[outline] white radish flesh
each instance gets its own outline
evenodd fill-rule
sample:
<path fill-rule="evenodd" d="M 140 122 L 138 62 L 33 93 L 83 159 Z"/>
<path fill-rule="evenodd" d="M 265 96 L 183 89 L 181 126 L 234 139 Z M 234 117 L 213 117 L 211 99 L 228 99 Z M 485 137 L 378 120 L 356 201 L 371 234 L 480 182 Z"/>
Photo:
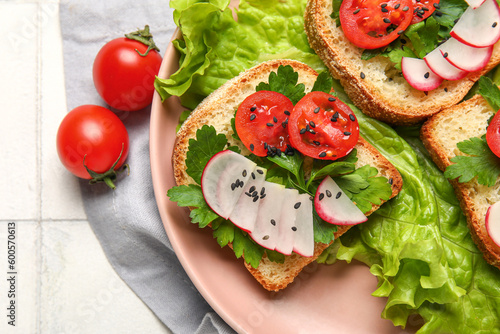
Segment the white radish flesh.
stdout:
<path fill-rule="evenodd" d="M 298 191 L 294 189 L 288 189 L 288 193 L 285 197 L 283 201 L 280 218 L 280 222 L 278 232 L 280 236 L 277 240 L 275 250 L 283 254 L 288 255 L 292 253 L 294 246 L 294 242 L 295 234 L 291 227 L 294 227 L 297 214 L 297 210 L 294 209 L 294 205 L 298 202 L 299 195 Z M 311 215 L 312 217 L 312 210 Z"/>
<path fill-rule="evenodd" d="M 401 64 L 403 76 L 412 87 L 418 90 L 425 91 L 430 91 L 438 87 L 442 83 L 443 79 L 433 72 L 426 63 L 423 59 L 406 57 L 403 57 Z"/>
<path fill-rule="evenodd" d="M 500 201 L 499 201 L 489 207 L 487 211 L 485 221 L 486 229 L 490 237 L 494 243 L 500 247 Z"/>
<path fill-rule="evenodd" d="M 229 150 L 225 150 L 214 155 L 207 164 L 204 169 L 201 180 L 201 184 L 203 195 L 210 208 L 220 216 L 227 219 L 232 211 L 244 189 L 244 185 L 257 165 L 245 157 Z"/>
<path fill-rule="evenodd" d="M 340 188 L 334 180 L 328 175 L 320 184 L 315 195 L 314 203 L 316 211 L 321 218 L 327 222 L 338 225 L 353 225 L 365 222 L 367 218 L 363 213 L 349 198 Z"/>
<path fill-rule="evenodd" d="M 459 80 L 465 77 L 469 72 L 460 69 L 448 62 L 437 47 L 431 52 L 424 57 L 424 60 L 430 69 L 436 74 L 443 79 L 448 80 Z"/>
<path fill-rule="evenodd" d="M 462 70 L 470 72 L 479 70 L 485 67 L 491 57 L 493 49 L 492 46 L 481 48 L 472 47 L 462 43 L 455 38 L 451 38 L 438 47 L 441 53 L 450 64 Z"/>
<path fill-rule="evenodd" d="M 296 217 L 294 226 L 292 228 L 293 233 L 295 233 L 293 251 L 296 253 L 306 257 L 310 257 L 314 255 L 314 234 L 313 227 L 312 206 L 313 204 L 308 194 L 302 194 L 297 197 L 297 201 L 292 209 L 296 211 Z"/>
<path fill-rule="evenodd" d="M 500 10 L 496 0 L 486 0 L 478 8 L 469 7 L 462 15 L 451 31 L 450 35 L 465 44 L 475 47 L 484 47 L 491 46 L 497 42 L 500 38 Z"/>

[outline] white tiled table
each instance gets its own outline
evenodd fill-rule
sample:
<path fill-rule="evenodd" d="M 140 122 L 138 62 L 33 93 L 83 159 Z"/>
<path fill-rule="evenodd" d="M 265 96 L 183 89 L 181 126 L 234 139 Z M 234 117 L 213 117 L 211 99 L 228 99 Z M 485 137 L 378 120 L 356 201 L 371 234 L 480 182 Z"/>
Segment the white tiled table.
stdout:
<path fill-rule="evenodd" d="M 87 221 L 79 191 L 78 181 L 63 168 L 58 159 L 55 147 L 55 135 L 59 124 L 66 113 L 61 43 L 57 0 L 0 1 L 0 110 L 2 118 L 0 124 L 0 333 L 28 334 L 33 333 L 94 333 L 169 333 L 169 331 L 115 273 L 108 262 Z M 15 279 L 15 327 L 8 324 L 9 304 L 9 277 L 7 241 L 9 223 L 14 223 L 16 228 Z"/>

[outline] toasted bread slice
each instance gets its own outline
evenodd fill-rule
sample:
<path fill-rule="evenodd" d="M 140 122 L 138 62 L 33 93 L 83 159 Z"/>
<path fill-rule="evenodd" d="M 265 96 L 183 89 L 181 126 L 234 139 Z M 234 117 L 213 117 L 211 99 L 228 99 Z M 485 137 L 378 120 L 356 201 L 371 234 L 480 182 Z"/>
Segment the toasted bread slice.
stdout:
<path fill-rule="evenodd" d="M 362 60 L 361 56 L 364 50 L 352 44 L 345 36 L 342 30 L 331 17 L 332 10 L 332 0 L 309 0 L 305 12 L 305 29 L 311 46 L 327 66 L 334 77 L 339 79 L 350 98 L 365 114 L 388 123 L 398 125 L 409 125 L 419 123 L 434 114 L 461 101 L 473 84 L 480 76 L 488 71 L 500 62 L 500 43 L 496 44 L 491 58 L 487 66 L 479 71 L 469 73 L 465 78 L 455 81 L 445 81 L 437 89 L 427 92 L 420 91 L 411 87 L 400 73 L 386 57 L 377 56 L 369 60 Z"/>
<path fill-rule="evenodd" d="M 470 99 L 443 111 L 426 121 L 421 129 L 421 139 L 437 166 L 443 171 L 453 163 L 449 160 L 458 155 L 464 155 L 457 147 L 457 143 L 475 137 L 481 137 L 485 134 L 488 121 L 495 112 L 479 94 Z M 474 179 L 465 183 L 460 183 L 456 180 L 451 180 L 462 209 L 465 214 L 472 237 L 478 248 L 482 251 L 487 262 L 500 268 L 500 248 L 490 239 L 485 226 L 485 216 L 489 206 L 500 200 L 500 176 L 493 187 L 482 186 Z"/>
<path fill-rule="evenodd" d="M 246 97 L 255 92 L 256 86 L 261 82 L 268 82 L 269 72 L 276 72 L 280 65 L 291 65 L 299 75 L 299 83 L 305 84 L 307 92 L 311 90 L 318 74 L 308 66 L 300 62 L 291 60 L 273 60 L 258 65 L 244 72 L 227 82 L 209 96 L 194 110 L 183 124 L 178 133 L 173 155 L 174 174 L 177 185 L 184 185 L 194 183 L 193 179 L 186 174 L 186 153 L 188 149 L 189 139 L 194 138 L 197 130 L 206 124 L 215 127 L 217 133 L 225 134 L 229 142 L 233 145 L 238 145 L 244 155 L 249 155 L 250 151 L 232 137 L 233 131 L 230 122 L 239 105 Z M 264 288 L 271 291 L 277 291 L 286 287 L 300 272 L 305 266 L 315 260 L 328 245 L 316 243 L 314 257 L 305 257 L 295 254 L 288 256 L 283 264 L 273 262 L 264 257 L 256 270 L 246 263 L 248 269 Z M 398 193 L 402 186 L 402 179 L 397 169 L 373 147 L 361 138 L 356 146 L 358 153 L 358 166 L 369 164 L 379 170 L 379 174 L 392 181 L 392 197 Z M 349 226 L 339 226 L 336 238 L 348 230 Z M 379 207 L 374 206 L 370 213 Z"/>

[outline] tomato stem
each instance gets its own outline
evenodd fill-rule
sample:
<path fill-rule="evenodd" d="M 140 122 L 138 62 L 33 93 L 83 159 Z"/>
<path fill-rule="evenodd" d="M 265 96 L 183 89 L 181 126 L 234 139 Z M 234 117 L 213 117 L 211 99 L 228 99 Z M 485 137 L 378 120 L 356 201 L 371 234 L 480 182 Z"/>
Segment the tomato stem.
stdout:
<path fill-rule="evenodd" d="M 135 50 L 139 55 L 144 57 L 148 55 L 148 53 L 152 50 L 160 51 L 159 49 L 154 42 L 152 34 L 150 33 L 150 29 L 148 25 L 145 25 L 145 28 L 141 30 L 140 29 L 134 32 L 125 35 L 126 38 L 138 41 L 142 43 L 148 47 L 148 48 L 144 54 L 142 54 L 139 50 L 135 49 Z"/>
<path fill-rule="evenodd" d="M 89 174 L 93 178 L 89 182 L 89 184 L 93 184 L 103 182 L 107 185 L 112 189 L 117 189 L 113 182 L 116 180 L 117 176 L 125 170 L 127 170 L 127 175 L 131 174 L 130 173 L 130 169 L 128 164 L 124 164 L 123 167 L 119 170 L 114 169 L 120 160 L 122 156 L 124 148 L 124 143 L 122 143 L 122 148 L 120 153 L 117 159 L 114 163 L 110 168 L 110 169 L 103 173 L 98 173 L 94 171 L 87 167 L 85 163 L 86 154 L 83 159 L 83 164 Z"/>

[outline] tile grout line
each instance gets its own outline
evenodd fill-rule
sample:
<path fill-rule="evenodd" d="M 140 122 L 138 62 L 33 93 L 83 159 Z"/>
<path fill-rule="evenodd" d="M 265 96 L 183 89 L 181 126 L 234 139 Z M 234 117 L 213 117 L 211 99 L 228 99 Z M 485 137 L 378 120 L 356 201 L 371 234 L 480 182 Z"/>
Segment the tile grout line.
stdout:
<path fill-rule="evenodd" d="M 35 330 L 37 334 L 41 333 L 41 284 L 42 262 L 42 228 L 41 224 L 42 216 L 42 95 L 42 40 L 41 4 L 40 0 L 36 0 L 36 6 L 37 42 L 36 65 L 37 81 L 36 85 L 37 93 L 37 104 L 36 108 L 37 112 L 37 174 L 38 190 L 37 235 L 37 243 L 36 248 L 37 252 L 36 257 L 37 274 L 36 289 L 36 311 Z"/>

